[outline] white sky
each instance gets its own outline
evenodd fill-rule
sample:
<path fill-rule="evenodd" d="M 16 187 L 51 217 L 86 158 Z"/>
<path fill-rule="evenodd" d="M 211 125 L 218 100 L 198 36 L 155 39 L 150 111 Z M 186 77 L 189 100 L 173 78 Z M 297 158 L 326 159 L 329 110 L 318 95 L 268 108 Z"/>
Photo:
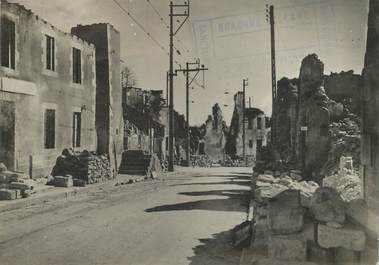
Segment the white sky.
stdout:
<path fill-rule="evenodd" d="M 362 73 L 366 39 L 367 10 L 368 0 L 273 0 L 269 2 L 264 0 L 191 0 L 191 18 L 178 34 L 181 43 L 175 43 L 183 55 L 175 57 L 183 66 L 186 62 L 198 56 L 210 69 L 206 74 L 206 89 L 196 87 L 191 92 L 192 100 L 196 102 L 191 105 L 191 124 L 202 124 L 211 112 L 211 107 L 217 102 L 221 105 L 226 121 L 229 125 L 233 109 L 233 94 L 242 89 L 242 78 L 249 78 L 248 97 L 252 97 L 253 106 L 261 108 L 267 113 L 271 113 L 271 92 L 270 41 L 269 28 L 265 21 L 265 3 L 274 4 L 276 9 L 277 80 L 284 76 L 298 77 L 301 61 L 307 54 L 316 53 L 325 64 L 325 73 L 345 71 L 352 69 L 357 73 Z M 122 58 L 134 72 L 138 80 L 138 86 L 148 89 L 157 89 L 166 90 L 166 72 L 168 68 L 168 56 L 153 42 L 110 0 L 11 0 L 24 5 L 43 18 L 61 29 L 69 32 L 71 27 L 80 24 L 108 22 L 114 25 L 121 33 Z M 118 0 L 154 37 L 168 49 L 168 32 L 164 25 L 146 0 Z M 185 93 L 184 80 L 181 76 L 175 80 L 175 108 L 181 112 L 185 112 Z M 149 0 L 168 22 L 169 0 Z M 197 81 L 202 84 L 202 76 Z M 176 3 L 184 3 L 180 0 L 175 0 Z"/>

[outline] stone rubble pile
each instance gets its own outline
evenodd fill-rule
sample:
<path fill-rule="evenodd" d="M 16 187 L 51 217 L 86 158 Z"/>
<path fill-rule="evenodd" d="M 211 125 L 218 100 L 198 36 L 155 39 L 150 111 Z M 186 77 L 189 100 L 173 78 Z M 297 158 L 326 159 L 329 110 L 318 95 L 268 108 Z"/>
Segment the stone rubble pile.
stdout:
<path fill-rule="evenodd" d="M 331 139 L 330 143 L 330 147 L 327 161 L 323 166 L 321 170 L 321 175 L 331 175 L 336 173 L 339 169 L 339 157 L 345 156 L 352 157 L 355 163 L 355 169 L 358 170 L 360 166 L 361 145 L 360 118 L 354 114 L 348 114 L 346 118 L 330 124 Z"/>
<path fill-rule="evenodd" d="M 6 166 L 2 163 L 0 163 L 0 200 L 13 200 L 22 198 L 26 198 L 35 193 L 34 188 L 34 181 L 29 179 L 29 177 L 25 175 L 7 170 Z"/>
<path fill-rule="evenodd" d="M 289 264 L 293 265 L 310 264 L 328 265 L 333 264 L 356 264 L 360 252 L 364 250 L 366 238 L 364 231 L 351 223 L 346 219 L 347 199 L 336 189 L 349 190 L 349 181 L 352 175 L 346 174 L 343 181 L 339 180 L 323 187 L 312 181 L 304 181 L 297 170 L 275 176 L 271 174 L 260 174 L 256 173 L 253 177 L 252 184 L 253 217 L 251 223 L 251 240 L 250 247 L 265 254 L 256 255 L 251 264 Z M 351 158 L 340 158 L 345 162 L 340 171 L 346 173 L 352 165 Z M 343 255 L 344 259 L 336 258 Z"/>
<path fill-rule="evenodd" d="M 57 158 L 56 163 L 52 171 L 53 179 L 47 184 L 61 187 L 80 186 L 97 183 L 107 180 L 109 180 L 113 178 L 109 159 L 103 155 L 98 155 L 93 152 L 84 151 L 80 153 L 76 153 L 69 149 L 64 149 L 62 155 Z"/>
<path fill-rule="evenodd" d="M 191 156 L 191 165 L 194 167 L 212 167 L 213 161 L 206 155 L 197 155 L 195 156 Z"/>
<path fill-rule="evenodd" d="M 360 199 L 362 196 L 362 181 L 358 175 L 355 171 L 353 165 L 353 159 L 350 157 L 346 157 L 342 156 L 340 159 L 340 168 L 337 174 L 327 177 L 323 179 L 323 186 L 332 188 L 336 190 L 340 194 L 342 198 L 345 202 L 349 202 L 353 200 Z"/>

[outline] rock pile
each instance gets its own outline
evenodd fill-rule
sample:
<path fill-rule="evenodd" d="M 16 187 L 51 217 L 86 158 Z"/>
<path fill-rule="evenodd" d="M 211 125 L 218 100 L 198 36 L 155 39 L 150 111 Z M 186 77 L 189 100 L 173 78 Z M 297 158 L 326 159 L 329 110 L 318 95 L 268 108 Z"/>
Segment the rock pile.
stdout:
<path fill-rule="evenodd" d="M 56 163 L 52 171 L 52 175 L 57 181 L 50 182 L 50 184 L 59 186 L 62 180 L 61 177 L 68 178 L 67 183 L 70 187 L 70 176 L 73 180 L 72 183 L 81 186 L 85 184 L 90 184 L 102 182 L 102 181 L 112 179 L 113 177 L 111 170 L 110 160 L 104 155 L 98 155 L 93 152 L 84 151 L 80 153 L 75 153 L 69 149 L 65 149 L 62 153 L 62 155 L 57 158 Z"/>
<path fill-rule="evenodd" d="M 31 194 L 35 193 L 34 190 L 33 181 L 29 179 L 29 177 L 25 175 L 10 171 L 8 171 L 6 166 L 2 163 L 0 163 L 0 200 L 12 200 L 29 197 Z"/>
<path fill-rule="evenodd" d="M 353 114 L 348 114 L 347 117 L 337 122 L 330 123 L 331 140 L 330 145 L 330 149 L 328 154 L 328 158 L 321 170 L 321 175 L 330 175 L 334 174 L 338 171 L 339 167 L 339 157 L 344 156 L 352 157 L 355 163 L 356 170 L 358 170 L 360 166 L 361 143 L 360 122 L 360 118 Z"/>
<path fill-rule="evenodd" d="M 199 155 L 197 156 L 191 156 L 191 165 L 194 167 L 212 167 L 213 161 L 206 155 Z"/>
<path fill-rule="evenodd" d="M 323 186 L 332 188 L 336 190 L 340 195 L 345 202 L 349 202 L 358 199 L 362 198 L 362 181 L 355 171 L 353 165 L 351 157 L 344 157 L 342 156 L 340 160 L 340 168 L 337 174 L 327 177 L 323 179 Z"/>
<path fill-rule="evenodd" d="M 252 225 L 251 249 L 266 249 L 263 255 L 258 255 L 252 264 L 317 264 L 322 265 L 330 264 L 355 264 L 353 260 L 344 263 L 340 263 L 336 257 L 341 255 L 355 259 L 357 255 L 356 253 L 364 250 L 366 237 L 363 231 L 347 221 L 346 216 L 347 203 L 336 189 L 331 187 L 320 187 L 317 183 L 310 181 L 304 181 L 298 171 L 290 171 L 289 174 L 283 174 L 276 176 L 269 174 L 254 174 L 252 183 L 254 211 Z"/>

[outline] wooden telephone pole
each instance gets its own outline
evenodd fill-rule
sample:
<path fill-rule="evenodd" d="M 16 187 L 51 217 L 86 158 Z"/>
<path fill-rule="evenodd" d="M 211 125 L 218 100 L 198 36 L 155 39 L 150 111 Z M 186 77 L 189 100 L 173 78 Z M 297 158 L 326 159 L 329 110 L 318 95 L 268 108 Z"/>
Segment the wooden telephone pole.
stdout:
<path fill-rule="evenodd" d="M 190 118 L 189 113 L 189 89 L 191 85 L 201 71 L 204 73 L 208 69 L 203 66 L 205 65 L 200 65 L 200 59 L 199 59 L 194 63 L 186 63 L 186 68 L 177 70 L 174 72 L 183 72 L 186 76 L 186 166 L 190 166 L 190 140 L 189 121 Z M 191 72 L 195 73 L 191 80 L 190 75 Z M 190 68 L 191 66 L 195 66 L 194 68 Z"/>
<path fill-rule="evenodd" d="M 266 5 L 266 20 L 269 24 L 270 22 L 271 42 L 271 60 L 272 82 L 272 111 L 271 132 L 271 144 L 274 148 L 275 145 L 276 133 L 276 110 L 275 106 L 277 94 L 276 72 L 276 60 L 275 39 L 275 26 L 274 7 L 273 5 L 269 6 Z"/>
<path fill-rule="evenodd" d="M 243 157 L 245 165 L 246 166 L 247 166 L 246 151 L 246 128 L 245 121 L 246 103 L 246 88 L 248 85 L 248 79 L 243 79 L 243 102 L 242 107 L 243 111 L 242 112 L 242 119 L 243 135 L 242 133 L 243 141 Z"/>
<path fill-rule="evenodd" d="M 174 95 L 173 90 L 174 86 L 173 82 L 174 74 L 174 65 L 173 67 L 174 59 L 174 47 L 173 40 L 175 36 L 189 18 L 190 6 L 189 0 L 182 4 L 173 4 L 173 2 L 170 2 L 170 38 L 169 43 L 170 41 L 169 58 L 169 146 L 168 169 L 169 173 L 174 171 Z M 179 17 L 185 18 L 181 21 L 179 21 L 179 26 L 174 30 L 174 18 Z M 177 8 L 180 11 L 175 12 Z"/>

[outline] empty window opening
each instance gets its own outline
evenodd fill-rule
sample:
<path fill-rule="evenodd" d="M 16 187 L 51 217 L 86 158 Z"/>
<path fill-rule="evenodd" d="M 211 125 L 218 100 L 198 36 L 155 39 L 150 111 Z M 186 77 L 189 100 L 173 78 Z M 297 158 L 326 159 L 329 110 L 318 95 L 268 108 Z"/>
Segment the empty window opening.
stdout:
<path fill-rule="evenodd" d="M 78 48 L 73 48 L 73 83 L 77 84 L 81 84 L 82 82 L 82 69 L 81 54 L 81 50 L 77 49 Z"/>
<path fill-rule="evenodd" d="M 48 149 L 54 149 L 55 147 L 55 110 L 53 109 L 46 109 L 45 112 L 45 148 Z"/>
<path fill-rule="evenodd" d="M 51 71 L 55 71 L 55 39 L 52 37 L 48 35 L 45 35 L 46 41 L 46 69 Z"/>
<path fill-rule="evenodd" d="M 12 21 L 2 16 L 1 21 L 1 64 L 4 68 L 5 67 L 12 69 L 15 69 L 15 23 Z"/>
<path fill-rule="evenodd" d="M 73 141 L 73 147 L 80 147 L 81 145 L 81 113 L 79 112 L 74 112 L 73 115 L 73 137 L 72 135 Z"/>

